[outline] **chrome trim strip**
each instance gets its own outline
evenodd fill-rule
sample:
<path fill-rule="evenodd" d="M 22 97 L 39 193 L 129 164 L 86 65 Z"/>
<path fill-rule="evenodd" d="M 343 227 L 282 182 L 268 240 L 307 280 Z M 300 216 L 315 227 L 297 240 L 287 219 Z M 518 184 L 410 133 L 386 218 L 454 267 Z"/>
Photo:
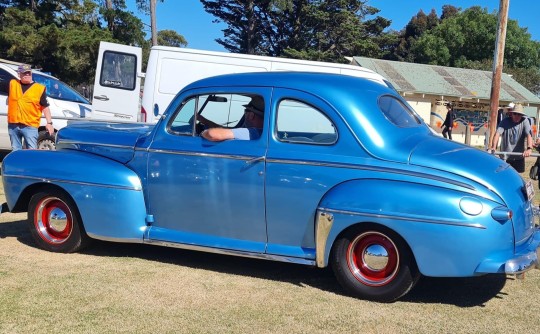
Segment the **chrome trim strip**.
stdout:
<path fill-rule="evenodd" d="M 143 244 L 144 242 L 142 238 L 122 238 L 110 237 L 106 237 L 92 233 L 87 232 L 88 236 L 94 239 L 111 242 L 124 243 L 130 243 Z"/>
<path fill-rule="evenodd" d="M 86 142 L 74 141 L 64 140 L 60 140 L 57 142 L 57 146 L 59 144 L 64 145 L 62 144 L 75 145 L 98 146 L 99 147 L 109 147 L 114 148 L 129 149 L 131 150 L 135 147 L 127 145 L 107 144 L 95 142 Z"/>
<path fill-rule="evenodd" d="M 400 169 L 390 168 L 378 167 L 363 165 L 362 166 L 340 163 L 323 163 L 313 162 L 294 160 L 272 159 L 267 159 L 267 163 L 272 163 L 295 164 L 302 165 L 319 166 L 335 168 L 342 168 L 362 170 L 372 171 L 379 172 L 386 172 L 395 174 L 399 174 L 418 177 L 421 178 L 426 178 L 446 183 L 452 184 L 472 190 L 476 190 L 475 186 L 447 178 L 435 176 L 423 173 L 413 172 L 408 171 Z"/>
<path fill-rule="evenodd" d="M 316 261 L 317 267 L 322 268 L 326 267 L 325 255 L 325 251 L 327 246 L 328 236 L 333 225 L 334 217 L 331 213 L 327 213 L 317 209 L 316 228 Z"/>
<path fill-rule="evenodd" d="M 416 218 L 397 216 L 393 215 L 377 214 L 370 213 L 341 210 L 325 208 L 318 207 L 318 211 L 319 210 L 331 213 L 340 214 L 359 216 L 365 216 L 377 218 L 397 220 L 415 222 L 421 222 L 433 224 L 446 225 L 458 226 L 475 228 L 482 229 L 486 229 L 486 227 L 480 224 L 468 224 L 450 221 L 444 221 L 428 219 Z"/>
<path fill-rule="evenodd" d="M 270 254 L 249 252 L 236 250 L 224 249 L 188 244 L 169 242 L 159 240 L 145 239 L 142 243 L 162 246 L 183 249 L 207 252 L 212 253 L 226 255 L 230 255 L 251 258 L 275 261 L 314 266 L 316 261 L 307 259 L 275 255 Z"/>
<path fill-rule="evenodd" d="M 4 177 L 9 178 L 25 179 L 38 181 L 48 183 L 64 183 L 75 184 L 85 186 L 94 186 L 106 188 L 118 189 L 125 190 L 142 191 L 142 187 L 136 187 L 120 186 L 100 184 L 91 182 L 85 182 L 66 180 L 58 179 L 42 178 L 38 177 L 24 176 L 8 174 L 4 174 Z"/>
<path fill-rule="evenodd" d="M 239 160 L 246 160 L 246 161 L 254 159 L 259 159 L 259 156 L 247 156 L 227 154 L 202 153 L 200 152 L 178 151 L 165 150 L 157 149 L 150 149 L 147 151 L 154 153 L 158 153 L 178 155 L 197 156 L 201 157 L 220 158 Z"/>

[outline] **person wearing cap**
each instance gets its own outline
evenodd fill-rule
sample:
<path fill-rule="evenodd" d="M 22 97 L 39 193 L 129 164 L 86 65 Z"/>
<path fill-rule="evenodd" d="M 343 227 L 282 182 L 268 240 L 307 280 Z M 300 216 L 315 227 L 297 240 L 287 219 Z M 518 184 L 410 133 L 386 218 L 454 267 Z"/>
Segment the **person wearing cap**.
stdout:
<path fill-rule="evenodd" d="M 452 131 L 454 123 L 455 118 L 453 110 L 453 106 L 452 103 L 447 103 L 446 108 L 447 106 L 447 113 L 445 119 L 445 120 L 442 125 L 443 129 L 442 134 L 445 138 L 452 140 Z"/>
<path fill-rule="evenodd" d="M 521 104 L 510 104 L 507 108 L 507 117 L 500 122 L 495 134 L 492 145 L 489 149 L 490 152 L 494 152 L 499 143 L 499 139 L 502 138 L 501 147 L 502 152 L 522 153 L 519 155 L 510 155 L 505 161 L 520 173 L 525 172 L 525 157 L 531 156 L 533 144 L 531 126 L 525 115 Z M 525 140 L 527 145 L 525 148 Z"/>
<path fill-rule="evenodd" d="M 242 123 L 239 127 L 231 128 L 224 128 L 200 115 L 197 117 L 198 121 L 208 128 L 201 133 L 202 137 L 210 141 L 221 141 L 233 139 L 240 140 L 250 140 L 257 139 L 261 136 L 264 120 L 264 100 L 259 96 L 253 96 L 248 104 L 244 105 L 244 119 Z"/>
<path fill-rule="evenodd" d="M 26 148 L 33 149 L 37 148 L 38 130 L 40 123 L 42 114 L 46 117 L 46 129 L 52 137 L 54 133 L 46 92 L 46 87 L 32 80 L 32 71 L 30 65 L 24 64 L 18 66 L 18 70 L 19 80 L 13 79 L 9 82 L 8 101 L 8 131 L 13 151 L 22 149 L 22 139 L 24 138 Z"/>

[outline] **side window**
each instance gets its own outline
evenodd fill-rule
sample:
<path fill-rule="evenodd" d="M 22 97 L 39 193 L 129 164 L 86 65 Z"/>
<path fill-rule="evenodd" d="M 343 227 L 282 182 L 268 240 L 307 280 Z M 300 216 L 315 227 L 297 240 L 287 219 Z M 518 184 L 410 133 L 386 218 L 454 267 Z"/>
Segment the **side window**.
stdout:
<path fill-rule="evenodd" d="M 251 100 L 250 95 L 236 94 L 207 94 L 203 95 L 195 96 L 190 97 L 180 104 L 179 108 L 175 112 L 168 125 L 168 129 L 170 133 L 182 135 L 193 135 L 193 123 L 196 118 L 201 116 L 205 119 L 215 124 L 216 126 L 224 128 L 235 128 L 244 126 L 244 113 L 245 107 Z M 208 126 L 197 121 L 195 126 L 196 134 L 199 134 Z"/>
<path fill-rule="evenodd" d="M 8 95 L 9 85 L 9 83 L 14 77 L 11 75 L 6 71 L 2 69 L 0 69 L 0 94 L 4 95 Z"/>
<path fill-rule="evenodd" d="M 404 105 L 401 101 L 390 95 L 386 95 L 379 98 L 379 106 L 382 112 L 389 121 L 395 125 L 399 127 L 413 127 L 418 126 L 421 122 L 418 115 L 412 110 L 408 106 Z"/>
<path fill-rule="evenodd" d="M 277 125 L 276 127 L 278 140 L 283 142 L 316 144 L 329 145 L 334 144 L 338 139 L 336 128 L 332 122 L 321 112 L 317 109 L 307 104 L 298 101 L 285 99 L 279 103 L 277 114 Z"/>
<path fill-rule="evenodd" d="M 134 54 L 129 54 L 112 51 L 105 51 L 103 55 L 103 61 L 101 70 L 100 83 L 101 86 L 109 87 L 128 90 L 134 90 L 136 81 L 137 58 Z"/>

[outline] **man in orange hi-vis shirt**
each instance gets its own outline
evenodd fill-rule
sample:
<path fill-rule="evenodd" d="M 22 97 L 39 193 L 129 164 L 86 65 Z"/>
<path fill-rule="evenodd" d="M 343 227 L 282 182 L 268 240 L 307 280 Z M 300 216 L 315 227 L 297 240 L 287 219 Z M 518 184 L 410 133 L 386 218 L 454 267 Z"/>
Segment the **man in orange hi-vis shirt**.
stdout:
<path fill-rule="evenodd" d="M 32 71 L 30 65 L 23 64 L 18 66 L 19 80 L 13 79 L 9 82 L 8 105 L 8 131 L 13 151 L 22 149 L 22 139 L 24 138 L 26 148 L 33 149 L 37 148 L 38 130 L 42 113 L 46 119 L 46 129 L 52 137 L 54 133 L 46 92 L 46 87 L 32 80 Z"/>

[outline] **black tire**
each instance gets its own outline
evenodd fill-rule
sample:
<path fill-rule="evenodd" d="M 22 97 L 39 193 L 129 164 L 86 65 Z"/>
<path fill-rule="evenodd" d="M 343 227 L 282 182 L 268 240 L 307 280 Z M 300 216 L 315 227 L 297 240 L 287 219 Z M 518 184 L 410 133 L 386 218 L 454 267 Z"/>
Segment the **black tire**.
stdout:
<path fill-rule="evenodd" d="M 86 246 L 90 241 L 83 227 L 79 212 L 74 202 L 67 194 L 60 190 L 53 188 L 39 192 L 32 196 L 29 205 L 27 221 L 32 235 L 39 247 L 52 252 L 69 253 L 78 251 Z"/>
<path fill-rule="evenodd" d="M 382 302 L 392 302 L 403 296 L 414 287 L 420 276 L 416 263 L 409 248 L 399 235 L 385 227 L 374 225 L 363 227 L 355 227 L 345 233 L 337 239 L 333 247 L 330 259 L 331 265 L 338 282 L 342 285 L 345 290 L 354 296 L 364 299 Z"/>
<path fill-rule="evenodd" d="M 55 150 L 56 148 L 55 141 L 55 137 L 50 135 L 49 135 L 48 131 L 40 131 L 38 135 L 37 146 L 38 149 L 47 150 Z"/>

